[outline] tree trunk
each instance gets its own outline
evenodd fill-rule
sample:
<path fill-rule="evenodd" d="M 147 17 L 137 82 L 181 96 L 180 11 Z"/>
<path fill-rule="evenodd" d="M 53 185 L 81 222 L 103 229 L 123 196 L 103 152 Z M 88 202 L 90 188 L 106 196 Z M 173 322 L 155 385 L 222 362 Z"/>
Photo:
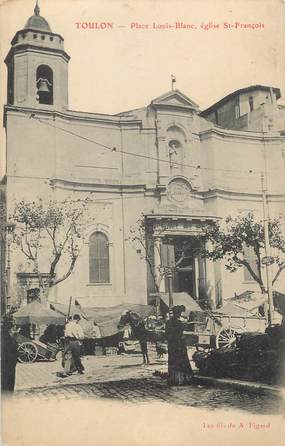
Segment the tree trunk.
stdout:
<path fill-rule="evenodd" d="M 264 316 L 266 320 L 267 326 L 269 322 L 269 305 L 267 297 L 268 297 L 266 290 L 264 286 L 261 287 L 262 293 L 262 295 L 265 299 L 265 301 L 263 305 Z"/>
<path fill-rule="evenodd" d="M 44 304 L 47 303 L 50 289 L 47 285 L 46 287 L 44 287 L 40 288 L 40 302 Z"/>
<path fill-rule="evenodd" d="M 158 320 L 160 313 L 160 302 L 159 289 L 159 285 L 158 285 L 156 280 L 154 280 L 155 287 L 156 291 L 156 304 L 155 302 L 156 308 L 156 319 Z"/>

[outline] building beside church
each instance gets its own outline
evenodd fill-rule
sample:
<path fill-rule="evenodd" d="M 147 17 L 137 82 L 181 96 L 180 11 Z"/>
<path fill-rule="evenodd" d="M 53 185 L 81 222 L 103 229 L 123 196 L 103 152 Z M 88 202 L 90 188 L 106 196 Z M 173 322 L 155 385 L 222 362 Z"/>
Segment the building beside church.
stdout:
<path fill-rule="evenodd" d="M 281 94 L 279 89 L 261 85 L 250 86 L 232 93 L 204 111 L 200 111 L 198 105 L 179 90 L 172 90 L 154 99 L 144 107 L 112 115 L 69 110 L 68 104 L 68 67 L 70 58 L 64 49 L 64 38 L 59 34 L 54 33 L 36 5 L 33 17 L 29 18 L 24 28 L 16 32 L 5 60 L 8 71 L 8 83 L 4 122 L 6 133 L 6 191 L 7 215 L 12 210 L 14 201 L 39 197 L 58 199 L 92 197 L 89 209 L 91 223 L 86 229 L 84 245 L 80 252 L 74 272 L 70 277 L 52 290 L 51 300 L 66 301 L 72 296 L 90 301 L 96 306 L 109 306 L 124 302 L 150 303 L 156 290 L 153 278 L 140 246 L 130 242 L 130 233 L 143 213 L 145 225 L 151 229 L 154 245 L 153 260 L 156 269 L 175 263 L 181 243 L 200 233 L 204 223 L 242 212 L 254 211 L 258 216 L 262 216 L 262 202 L 260 172 L 267 168 L 267 193 L 270 212 L 273 217 L 284 213 L 285 139 L 284 108 L 277 104 Z M 197 300 L 208 299 L 214 306 L 222 300 L 249 289 L 257 290 L 257 286 L 242 268 L 235 273 L 228 272 L 221 261 L 213 262 L 203 258 L 193 248 L 193 253 L 174 274 L 173 284 L 175 292 L 187 292 Z M 25 258 L 13 252 L 11 256 L 11 288 L 15 295 L 27 286 L 34 287 L 36 279 L 26 267 Z M 162 277 L 159 286 L 161 292 L 167 291 L 166 277 Z"/>

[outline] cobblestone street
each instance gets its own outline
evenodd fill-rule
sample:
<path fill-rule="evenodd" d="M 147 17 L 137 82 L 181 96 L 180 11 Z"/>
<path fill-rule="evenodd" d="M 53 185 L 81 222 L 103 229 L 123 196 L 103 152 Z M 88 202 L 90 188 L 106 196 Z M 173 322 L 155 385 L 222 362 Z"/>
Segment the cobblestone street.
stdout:
<path fill-rule="evenodd" d="M 209 442 L 209 435 L 216 445 L 226 443 L 235 446 L 242 444 L 271 444 L 272 435 L 278 437 L 283 424 L 285 411 L 284 402 L 276 393 L 257 391 L 253 388 L 241 389 L 196 383 L 192 385 L 180 387 L 169 387 L 165 379 L 152 375 L 156 371 L 167 372 L 167 357 L 158 360 L 153 349 L 150 353 L 151 364 L 145 367 L 141 363 L 141 355 L 87 356 L 82 359 L 85 369 L 85 375 L 75 374 L 67 378 L 59 378 L 56 374 L 62 370 L 60 358 L 53 362 L 40 362 L 17 365 L 16 391 L 13 397 L 2 400 L 2 424 L 6 430 L 2 432 L 8 446 L 65 446 L 69 444 L 73 446 L 103 446 L 107 445 L 118 446 L 186 446 L 190 441 L 197 446 L 203 446 Z M 16 421 L 17 429 L 13 429 Z"/>
<path fill-rule="evenodd" d="M 153 376 L 154 371 L 167 372 L 167 359 L 156 359 L 154 350 L 150 354 L 151 364 L 147 366 L 141 364 L 141 355 L 86 356 L 82 359 L 85 369 L 85 375 L 75 374 L 67 378 L 58 378 L 57 373 L 61 371 L 61 363 L 60 358 L 53 362 L 40 362 L 29 364 L 18 364 L 17 369 L 16 389 L 15 396 L 32 397 L 39 400 L 58 399 L 72 399 L 101 398 L 135 403 L 146 402 L 165 402 L 178 405 L 183 405 L 205 409 L 237 409 L 256 414 L 278 414 L 285 413 L 284 401 L 276 395 L 265 394 L 261 392 L 255 392 L 250 390 L 244 391 L 232 389 L 222 389 L 204 385 L 196 385 L 181 387 L 169 387 L 164 379 Z"/>
<path fill-rule="evenodd" d="M 85 369 L 85 375 L 74 374 L 67 378 L 61 378 L 56 375 L 62 371 L 61 360 L 61 355 L 59 354 L 56 361 L 42 361 L 26 364 L 17 363 L 16 384 L 15 388 L 16 392 L 22 390 L 43 387 L 61 387 L 67 384 L 85 384 L 106 381 L 114 381 L 124 379 L 138 378 L 139 379 L 151 377 L 155 370 L 163 371 L 167 372 L 167 358 L 157 359 L 154 351 L 150 349 L 150 365 L 142 365 L 142 356 L 138 354 L 101 356 L 85 356 L 81 358 Z"/>

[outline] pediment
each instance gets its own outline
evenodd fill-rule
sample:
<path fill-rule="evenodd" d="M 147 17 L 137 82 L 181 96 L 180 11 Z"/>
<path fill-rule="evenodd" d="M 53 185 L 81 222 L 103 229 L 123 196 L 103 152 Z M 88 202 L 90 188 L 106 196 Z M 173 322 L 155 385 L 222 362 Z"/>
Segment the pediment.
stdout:
<path fill-rule="evenodd" d="M 195 102 L 178 90 L 173 90 L 171 91 L 166 93 L 154 99 L 151 103 L 152 106 L 159 107 L 164 107 L 171 108 L 169 107 L 177 108 L 181 108 L 190 110 L 194 110 L 198 111 L 199 107 Z"/>

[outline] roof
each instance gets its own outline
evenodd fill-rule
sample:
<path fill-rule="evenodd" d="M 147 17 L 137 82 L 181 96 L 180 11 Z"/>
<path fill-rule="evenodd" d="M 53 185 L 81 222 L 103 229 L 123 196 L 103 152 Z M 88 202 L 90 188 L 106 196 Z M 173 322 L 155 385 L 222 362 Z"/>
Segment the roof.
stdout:
<path fill-rule="evenodd" d="M 184 305 L 186 309 L 186 312 L 193 311 L 203 311 L 199 305 L 188 293 L 184 292 L 180 292 L 178 293 L 173 293 L 173 304 L 174 306 L 179 305 Z M 169 305 L 169 294 L 167 293 L 159 293 L 161 299 L 168 308 Z"/>
<path fill-rule="evenodd" d="M 25 29 L 27 29 L 42 30 L 51 32 L 51 29 L 47 21 L 41 16 L 36 16 L 34 15 L 29 18 L 24 28 Z"/>
<path fill-rule="evenodd" d="M 34 15 L 29 18 L 24 28 L 27 29 L 42 30 L 51 32 L 51 29 L 48 23 L 44 17 L 40 16 L 40 9 L 38 5 L 38 3 L 36 3 L 36 5 L 34 9 Z"/>
<path fill-rule="evenodd" d="M 179 90 L 175 89 L 176 90 L 171 90 L 152 100 L 150 105 L 156 107 L 176 107 L 189 110 L 194 110 L 198 111 L 199 107 L 195 102 Z"/>
<path fill-rule="evenodd" d="M 281 97 L 281 93 L 279 88 L 261 85 L 253 85 L 248 87 L 237 90 L 229 94 L 220 100 L 201 112 L 200 115 L 202 117 L 207 115 L 222 105 L 222 104 L 227 102 L 234 97 L 239 95 L 251 92 L 255 90 L 259 90 L 266 91 L 270 92 L 271 87 L 272 89 L 276 95 L 277 100 Z"/>

